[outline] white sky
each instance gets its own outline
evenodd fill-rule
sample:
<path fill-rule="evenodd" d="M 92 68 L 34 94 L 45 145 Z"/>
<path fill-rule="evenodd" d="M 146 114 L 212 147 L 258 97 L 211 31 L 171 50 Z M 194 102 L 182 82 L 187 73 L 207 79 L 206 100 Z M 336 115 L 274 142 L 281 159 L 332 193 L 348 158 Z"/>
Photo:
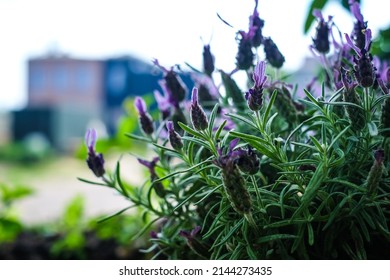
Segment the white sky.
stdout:
<path fill-rule="evenodd" d="M 234 67 L 236 51 L 235 34 L 238 29 L 247 30 L 249 15 L 253 12 L 254 0 L 76 0 L 0 0 L 0 109 L 13 109 L 25 106 L 27 90 L 26 85 L 27 73 L 26 62 L 29 57 L 43 55 L 49 50 L 55 48 L 74 57 L 99 58 L 122 55 L 137 55 L 149 62 L 153 58 L 158 58 L 163 65 L 168 66 L 187 62 L 196 67 L 201 68 L 202 50 L 203 44 L 200 37 L 207 43 L 212 36 L 211 47 L 216 57 L 216 66 L 226 71 L 231 71 Z M 304 37 L 303 32 L 304 19 L 307 11 L 308 0 L 259 0 L 259 16 L 265 20 L 264 35 L 271 36 L 286 58 L 285 69 L 297 69 L 305 55 L 310 56 L 308 49 L 313 31 Z M 367 6 L 362 7 L 363 14 L 375 36 L 379 28 L 384 28 L 390 23 L 389 10 L 390 6 L 382 0 L 362 0 Z M 324 11 L 324 15 L 334 15 L 334 20 L 343 32 L 350 33 L 352 26 L 351 17 L 335 3 L 331 2 Z M 235 28 L 230 28 L 222 23 L 216 16 L 217 12 Z"/>

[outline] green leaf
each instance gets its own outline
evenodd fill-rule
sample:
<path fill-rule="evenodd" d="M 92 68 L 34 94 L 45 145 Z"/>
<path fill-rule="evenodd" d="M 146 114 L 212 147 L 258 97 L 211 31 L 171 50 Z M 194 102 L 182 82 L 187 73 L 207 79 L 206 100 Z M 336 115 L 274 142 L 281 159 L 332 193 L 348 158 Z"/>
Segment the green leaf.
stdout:
<path fill-rule="evenodd" d="M 274 90 L 270 98 L 270 100 L 266 108 L 263 119 L 263 123 L 262 127 L 264 128 L 266 125 L 267 120 L 268 122 L 268 118 L 274 103 L 277 96 L 278 92 L 277 90 Z"/>
<path fill-rule="evenodd" d="M 150 143 L 153 141 L 149 138 L 137 135 L 131 133 L 127 133 L 124 135 L 131 139 L 140 141 L 143 142 Z"/>
<path fill-rule="evenodd" d="M 301 204 L 295 212 L 290 220 L 294 220 L 299 214 L 301 214 L 305 209 L 306 211 L 309 205 L 316 196 L 317 192 L 321 185 L 324 181 L 328 174 L 328 170 L 324 164 L 325 163 L 320 163 L 317 168 L 307 186 L 301 198 Z"/>
<path fill-rule="evenodd" d="M 121 179 L 120 170 L 120 163 L 118 160 L 116 167 L 116 180 L 122 192 L 122 193 L 125 197 L 129 197 L 129 195 L 126 188 Z"/>
<path fill-rule="evenodd" d="M 243 218 L 238 222 L 237 222 L 223 238 L 216 244 L 214 243 L 212 247 L 215 247 L 227 242 L 230 238 L 242 225 L 245 219 Z"/>
<path fill-rule="evenodd" d="M 178 120 L 178 125 L 185 131 L 190 134 L 198 137 L 202 139 L 204 139 L 204 136 L 202 134 L 191 128 L 185 124 L 179 121 Z"/>
<path fill-rule="evenodd" d="M 214 141 L 217 142 L 219 138 L 221 133 L 222 133 L 223 129 L 225 126 L 227 122 L 227 120 L 224 120 L 223 122 L 218 128 L 216 132 L 214 137 Z"/>
<path fill-rule="evenodd" d="M 252 120 L 248 119 L 245 117 L 237 114 L 231 113 L 227 113 L 226 115 L 241 122 L 248 124 L 248 125 L 257 130 L 257 126 L 256 125 Z"/>
<path fill-rule="evenodd" d="M 306 17 L 304 28 L 304 33 L 306 34 L 309 30 L 315 18 L 312 13 L 314 9 L 323 9 L 325 5 L 328 1 L 326 0 L 313 0 L 308 11 L 308 13 Z"/>
<path fill-rule="evenodd" d="M 377 136 L 378 134 L 378 129 L 375 123 L 371 121 L 372 122 L 367 123 L 370 135 L 373 136 Z"/>
<path fill-rule="evenodd" d="M 107 187 L 111 188 L 111 186 L 110 186 L 105 183 L 101 183 L 92 181 L 77 177 L 78 180 L 82 182 L 95 185 Z"/>
<path fill-rule="evenodd" d="M 288 234 L 275 234 L 273 235 L 263 236 L 256 240 L 256 243 L 264 243 L 277 240 L 286 239 L 293 239 L 297 238 L 297 236 Z"/>
<path fill-rule="evenodd" d="M 208 128 L 209 133 L 211 136 L 213 131 L 215 120 L 219 106 L 218 102 L 213 108 L 213 109 L 209 117 L 209 121 Z"/>

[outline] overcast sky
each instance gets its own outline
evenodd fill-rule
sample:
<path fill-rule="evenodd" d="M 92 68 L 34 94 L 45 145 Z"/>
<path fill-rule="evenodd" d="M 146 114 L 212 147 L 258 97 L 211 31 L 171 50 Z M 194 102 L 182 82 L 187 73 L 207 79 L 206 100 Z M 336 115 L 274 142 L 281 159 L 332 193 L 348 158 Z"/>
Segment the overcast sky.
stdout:
<path fill-rule="evenodd" d="M 153 58 L 158 58 L 162 64 L 167 66 L 187 62 L 196 67 L 201 67 L 202 40 L 207 43 L 211 40 L 211 47 L 216 57 L 216 66 L 230 72 L 234 67 L 234 59 L 237 49 L 235 34 L 238 29 L 247 30 L 249 15 L 253 12 L 254 0 L 144 0 L 140 1 L 126 0 L 0 0 L 0 109 L 15 109 L 23 107 L 26 101 L 26 62 L 29 57 L 43 55 L 49 51 L 55 49 L 78 58 L 102 58 L 123 55 L 137 55 L 149 62 Z M 308 4 L 308 0 L 259 0 L 259 16 L 265 20 L 264 35 L 272 37 L 286 58 L 285 68 L 290 70 L 298 68 L 304 56 L 309 55 L 308 48 L 313 32 L 303 37 L 303 26 Z M 385 28 L 390 22 L 388 14 L 390 6 L 384 7 L 383 0 L 364 0 L 367 6 L 363 6 L 363 14 L 376 36 L 378 28 Z M 325 8 L 324 15 L 334 15 L 334 20 L 343 32 L 350 32 L 352 25 L 351 17 L 336 4 L 332 3 Z M 217 12 L 235 28 L 230 28 L 222 23 L 217 17 Z"/>

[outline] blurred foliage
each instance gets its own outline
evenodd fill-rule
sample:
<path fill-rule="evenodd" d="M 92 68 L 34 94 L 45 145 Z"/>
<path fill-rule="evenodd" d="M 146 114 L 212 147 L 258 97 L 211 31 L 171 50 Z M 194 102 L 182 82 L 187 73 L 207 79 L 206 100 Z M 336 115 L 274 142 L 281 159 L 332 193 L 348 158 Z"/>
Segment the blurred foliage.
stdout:
<path fill-rule="evenodd" d="M 390 59 L 390 24 L 386 29 L 380 30 L 378 37 L 374 40 L 372 45 L 371 50 L 373 54 L 378 56 L 380 59 L 389 61 Z"/>
<path fill-rule="evenodd" d="M 0 147 L 0 161 L 9 162 L 13 162 L 23 164 L 35 164 L 39 162 L 43 161 L 53 156 L 53 151 L 48 147 L 44 149 L 34 149 L 31 145 L 24 142 L 17 142 L 15 143 L 11 143 Z"/>
<path fill-rule="evenodd" d="M 4 184 L 0 182 L 0 242 L 11 241 L 23 230 L 23 226 L 18 218 L 14 213 L 12 208 L 12 204 L 17 201 L 31 194 L 32 194 L 32 190 L 24 186 L 18 185 L 12 187 Z"/>

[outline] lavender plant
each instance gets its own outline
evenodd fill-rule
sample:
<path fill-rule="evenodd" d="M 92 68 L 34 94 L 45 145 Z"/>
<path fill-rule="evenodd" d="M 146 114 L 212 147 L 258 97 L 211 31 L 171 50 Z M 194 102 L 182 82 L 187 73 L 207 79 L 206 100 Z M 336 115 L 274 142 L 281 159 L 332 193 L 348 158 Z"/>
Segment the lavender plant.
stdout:
<path fill-rule="evenodd" d="M 144 252 L 154 252 L 155 258 L 184 259 L 367 259 L 389 258 L 390 179 L 388 175 L 389 165 L 389 77 L 377 72 L 386 64 L 370 55 L 371 32 L 361 13 L 359 3 L 351 2 L 351 11 L 357 20 L 351 33 L 336 39 L 332 17 L 326 22 L 320 11 L 315 10 L 313 14 L 318 20 L 311 49 L 314 55 L 322 62 L 325 78 L 315 77 L 316 82 L 303 90 L 304 98 L 294 99 L 293 86 L 278 78 L 267 76 L 267 68 L 282 68 L 285 58 L 271 38 L 262 32 L 265 21 L 259 17 L 257 1 L 249 20 L 249 31 L 238 31 L 238 49 L 236 57 L 236 69 L 227 72 L 214 67 L 215 57 L 209 44 L 203 48 L 204 68 L 193 76 L 198 87 L 193 88 L 191 101 L 186 100 L 186 90 L 174 69 L 168 69 L 155 62 L 164 72 L 164 78 L 161 82 L 163 93 L 154 92 L 161 113 L 160 120 L 152 120 L 144 103 L 138 96 L 135 102 L 143 135 L 127 134 L 131 141 L 146 142 L 154 152 L 146 158 L 138 158 L 139 162 L 147 168 L 150 175 L 140 187 L 132 188 L 122 180 L 119 160 L 115 172 L 104 172 L 104 158 L 93 149 L 97 134 L 89 132 L 87 142 L 89 167 L 102 181 L 92 183 L 112 188 L 128 199 L 131 207 L 140 207 L 150 220 L 136 237 L 150 231 L 150 247 Z M 236 71 L 246 71 L 253 87 L 246 90 L 240 89 L 234 79 Z M 221 77 L 221 85 L 216 84 L 217 70 Z M 264 46 L 264 60 L 257 49 Z"/>

